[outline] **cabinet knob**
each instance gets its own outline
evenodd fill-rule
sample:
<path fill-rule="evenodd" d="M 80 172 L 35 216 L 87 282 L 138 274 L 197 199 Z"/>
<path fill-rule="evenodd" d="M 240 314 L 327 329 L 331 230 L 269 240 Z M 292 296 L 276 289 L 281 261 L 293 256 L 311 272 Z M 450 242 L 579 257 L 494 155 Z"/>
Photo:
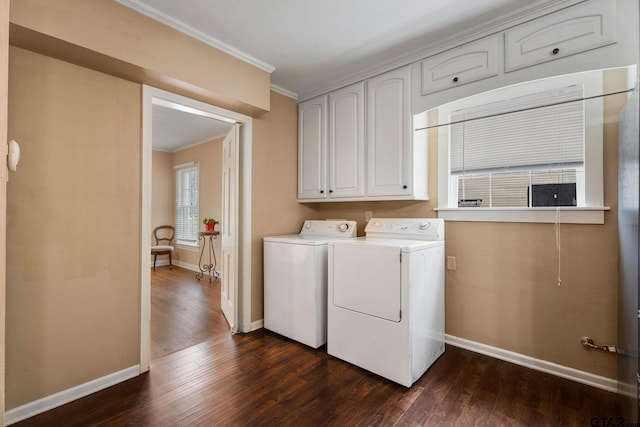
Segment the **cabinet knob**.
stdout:
<path fill-rule="evenodd" d="M 458 77 L 454 77 L 453 80 L 454 83 L 457 83 L 459 81 Z"/>
<path fill-rule="evenodd" d="M 403 189 L 407 189 L 407 185 L 403 185 Z"/>
<path fill-rule="evenodd" d="M 560 52 L 559 48 L 555 48 L 552 50 L 552 54 L 554 55 L 556 55 Z"/>
<path fill-rule="evenodd" d="M 320 194 L 324 194 L 324 190 L 320 190 Z"/>
<path fill-rule="evenodd" d="M 332 191 L 330 188 L 329 193 L 333 193 L 333 189 Z"/>

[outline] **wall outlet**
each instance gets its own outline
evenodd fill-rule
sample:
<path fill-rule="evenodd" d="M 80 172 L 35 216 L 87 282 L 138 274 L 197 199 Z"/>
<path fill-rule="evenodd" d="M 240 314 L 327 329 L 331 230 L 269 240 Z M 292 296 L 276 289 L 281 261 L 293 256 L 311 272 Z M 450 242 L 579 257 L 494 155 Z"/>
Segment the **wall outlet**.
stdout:
<path fill-rule="evenodd" d="M 447 270 L 450 270 L 455 271 L 457 267 L 457 261 L 455 256 L 447 256 L 446 265 Z"/>

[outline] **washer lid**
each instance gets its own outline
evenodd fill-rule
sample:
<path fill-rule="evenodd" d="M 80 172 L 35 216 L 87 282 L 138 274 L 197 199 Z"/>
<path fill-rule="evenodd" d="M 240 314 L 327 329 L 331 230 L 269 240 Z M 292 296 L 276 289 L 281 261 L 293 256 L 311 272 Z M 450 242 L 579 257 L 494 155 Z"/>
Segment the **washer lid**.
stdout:
<path fill-rule="evenodd" d="M 263 238 L 263 242 L 268 242 L 288 244 L 307 245 L 311 245 L 315 246 L 322 245 L 327 245 L 329 241 L 338 239 L 334 237 L 322 236 L 294 234 L 293 235 L 273 236 Z"/>

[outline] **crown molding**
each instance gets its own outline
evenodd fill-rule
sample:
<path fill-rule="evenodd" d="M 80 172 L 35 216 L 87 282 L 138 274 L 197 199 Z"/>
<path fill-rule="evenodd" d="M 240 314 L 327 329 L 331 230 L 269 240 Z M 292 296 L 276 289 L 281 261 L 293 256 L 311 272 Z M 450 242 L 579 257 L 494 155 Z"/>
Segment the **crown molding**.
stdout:
<path fill-rule="evenodd" d="M 295 93 L 279 86 L 272 84 L 271 85 L 271 90 L 280 94 L 291 98 L 297 101 L 299 96 Z"/>
<path fill-rule="evenodd" d="M 168 15 L 137 0 L 115 0 L 115 1 L 148 17 L 172 28 L 198 40 L 262 70 L 272 74 L 275 70 L 275 67 L 229 45 L 194 28 Z"/>
<path fill-rule="evenodd" d="M 298 101 L 304 101 L 329 92 L 416 62 L 445 51 L 502 31 L 512 27 L 588 0 L 539 0 L 523 8 L 510 13 L 499 16 L 482 24 L 472 27 L 467 31 L 428 44 L 420 48 L 398 56 L 364 72 L 359 72 L 333 83 L 309 92 L 298 95 Z"/>

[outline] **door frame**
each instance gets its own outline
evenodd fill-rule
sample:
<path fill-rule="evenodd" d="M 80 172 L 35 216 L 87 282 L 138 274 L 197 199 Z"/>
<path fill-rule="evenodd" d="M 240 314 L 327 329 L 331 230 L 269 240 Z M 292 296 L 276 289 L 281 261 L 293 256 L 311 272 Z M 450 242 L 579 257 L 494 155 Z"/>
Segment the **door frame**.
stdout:
<path fill-rule="evenodd" d="M 151 260 L 150 255 L 151 237 L 151 205 L 152 133 L 152 106 L 156 104 L 178 109 L 185 112 L 196 114 L 240 125 L 239 156 L 239 171 L 238 194 L 239 207 L 238 218 L 238 252 L 239 274 L 235 284 L 238 294 L 235 304 L 235 309 L 238 313 L 238 332 L 249 332 L 251 327 L 251 222 L 252 178 L 252 118 L 248 116 L 143 84 L 142 88 L 141 207 L 141 243 L 140 318 L 140 373 L 149 371 L 150 351 L 150 320 L 151 302 L 150 282 Z"/>

